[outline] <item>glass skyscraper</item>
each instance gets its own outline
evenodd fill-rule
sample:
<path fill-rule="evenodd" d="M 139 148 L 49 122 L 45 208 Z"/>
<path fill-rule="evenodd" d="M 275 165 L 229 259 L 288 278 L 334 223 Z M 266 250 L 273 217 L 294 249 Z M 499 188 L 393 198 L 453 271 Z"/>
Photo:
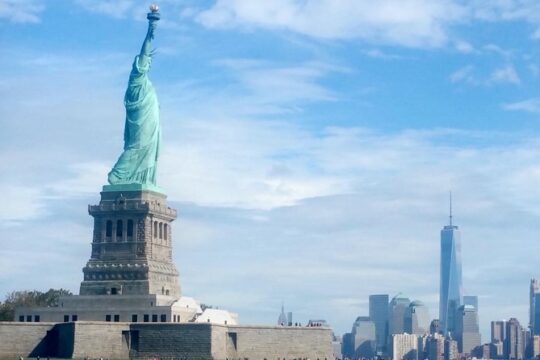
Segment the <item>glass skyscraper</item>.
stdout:
<path fill-rule="evenodd" d="M 376 344 L 377 352 L 381 353 L 386 351 L 386 345 L 388 340 L 389 302 L 389 295 L 385 294 L 379 294 L 375 295 L 369 295 L 369 315 L 370 319 L 374 322 L 375 326 L 376 334 Z"/>
<path fill-rule="evenodd" d="M 357 318 L 353 325 L 352 331 L 352 335 L 354 355 L 355 358 L 371 358 L 375 355 L 376 345 L 376 330 L 374 322 L 368 317 L 361 316 Z"/>
<path fill-rule="evenodd" d="M 540 335 L 540 281 L 536 279 L 531 279 L 530 288 L 530 318 L 529 323 L 532 336 L 533 335 Z"/>
<path fill-rule="evenodd" d="M 449 225 L 446 225 L 441 231 L 441 247 L 440 270 L 440 292 L 439 315 L 441 329 L 444 334 L 455 331 L 457 310 L 463 303 L 462 278 L 461 247 L 461 235 L 458 226 L 453 225 L 452 218 L 451 201 L 450 204 L 450 218 Z"/>

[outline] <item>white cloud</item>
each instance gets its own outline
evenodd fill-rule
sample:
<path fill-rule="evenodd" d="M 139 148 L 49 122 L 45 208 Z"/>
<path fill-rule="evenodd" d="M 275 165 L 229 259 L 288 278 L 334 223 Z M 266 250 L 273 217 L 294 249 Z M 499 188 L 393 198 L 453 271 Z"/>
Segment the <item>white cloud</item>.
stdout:
<path fill-rule="evenodd" d="M 13 185 L 2 186 L 4 190 L 3 201 L 4 205 L 0 207 L 0 222 L 4 222 L 6 224 L 16 224 L 21 221 L 34 219 L 44 215 L 46 212 L 46 206 L 44 200 L 44 194 L 40 189 L 36 188 Z"/>
<path fill-rule="evenodd" d="M 527 67 L 531 74 L 535 77 L 538 77 L 536 76 L 540 75 L 540 68 L 535 64 L 529 64 Z"/>
<path fill-rule="evenodd" d="M 400 55 L 393 54 L 384 52 L 379 49 L 370 49 L 370 50 L 363 51 L 366 55 L 373 58 L 377 58 L 385 60 L 394 60 L 403 59 L 404 57 Z"/>
<path fill-rule="evenodd" d="M 540 98 L 531 98 L 533 99 L 529 99 L 517 102 L 503 104 L 503 108 L 506 110 L 511 110 L 524 111 L 534 113 L 540 113 Z"/>
<path fill-rule="evenodd" d="M 471 65 L 467 65 L 453 72 L 450 76 L 450 81 L 454 83 L 462 82 L 474 85 L 478 83 L 474 75 L 474 67 Z"/>
<path fill-rule="evenodd" d="M 375 2 L 369 1 L 308 1 L 286 0 L 258 3 L 243 0 L 229 1 L 219 0 L 211 8 L 199 14 L 198 18 L 201 23 L 211 28 L 234 27 L 238 26 L 247 28 L 254 27 L 289 30 L 321 39 L 353 39 L 357 38 L 369 41 L 396 44 L 408 46 L 440 46 L 448 40 L 445 29 L 449 24 L 459 21 L 464 12 L 463 7 L 451 1 L 407 0 L 403 1 L 387 0 Z"/>
<path fill-rule="evenodd" d="M 0 19 L 3 18 L 15 23 L 40 23 L 40 15 L 45 7 L 41 0 L 0 0 Z"/>
<path fill-rule="evenodd" d="M 495 69 L 487 76 L 481 76 L 475 73 L 475 67 L 471 65 L 467 65 L 453 72 L 449 78 L 452 83 L 465 83 L 465 84 L 478 86 L 482 85 L 486 86 L 500 84 L 512 84 L 517 85 L 521 84 L 521 80 L 513 65 L 506 65 Z"/>
<path fill-rule="evenodd" d="M 492 72 L 487 82 L 494 83 L 508 83 L 517 85 L 521 83 L 521 80 L 515 69 L 513 65 L 506 65 L 506 66 L 496 69 Z"/>
<path fill-rule="evenodd" d="M 460 40 L 459 40 L 455 42 L 455 47 L 459 52 L 467 54 L 470 53 L 474 53 L 475 51 L 475 47 L 474 49 L 473 45 L 466 41 Z"/>

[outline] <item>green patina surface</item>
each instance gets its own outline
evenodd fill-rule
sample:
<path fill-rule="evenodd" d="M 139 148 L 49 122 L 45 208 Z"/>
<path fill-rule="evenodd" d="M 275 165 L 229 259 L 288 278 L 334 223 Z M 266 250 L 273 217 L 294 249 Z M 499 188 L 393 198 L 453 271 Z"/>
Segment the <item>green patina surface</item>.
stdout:
<path fill-rule="evenodd" d="M 108 174 L 108 181 L 111 186 L 126 186 L 130 187 L 137 184 L 144 185 L 150 188 L 156 187 L 156 171 L 159 154 L 161 134 L 160 129 L 159 104 L 155 90 L 148 76 L 152 59 L 151 43 L 153 39 L 156 25 L 159 18 L 159 14 L 152 14 L 149 18 L 149 27 L 139 55 L 135 57 L 124 100 L 126 111 L 126 116 L 124 134 L 124 148 L 116 163 Z M 111 189 L 106 185 L 103 191 L 117 191 Z"/>

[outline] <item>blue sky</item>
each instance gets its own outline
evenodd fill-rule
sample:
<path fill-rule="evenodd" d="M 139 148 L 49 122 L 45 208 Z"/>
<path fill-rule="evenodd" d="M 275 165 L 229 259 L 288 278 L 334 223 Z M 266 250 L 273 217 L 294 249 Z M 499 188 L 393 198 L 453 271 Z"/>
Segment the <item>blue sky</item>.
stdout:
<path fill-rule="evenodd" d="M 484 341 L 488 340 L 489 321 L 516 316 L 527 325 L 529 278 L 540 275 L 538 267 L 540 200 L 540 4 L 531 0 L 461 1 L 456 0 L 304 1 L 164 1 L 160 2 L 162 16 L 156 36 L 157 55 L 150 74 L 161 102 L 163 146 L 157 180 L 181 215 L 174 225 L 175 254 L 184 294 L 239 313 L 242 323 L 275 323 L 282 300 L 299 321 L 325 317 L 340 334 L 349 330 L 355 317 L 367 314 L 367 296 L 374 293 L 402 293 L 429 305 L 432 318 L 438 314 L 439 229 L 447 222 L 448 190 L 454 191 L 455 221 L 462 229 L 464 287 L 467 294 L 478 295 Z M 19 289 L 61 287 L 77 292 L 83 265 L 89 256 L 92 223 L 85 206 L 99 202 L 99 191 L 122 146 L 124 110 L 122 100 L 131 63 L 145 34 L 147 3 L 129 0 L 109 1 L 0 0 L 0 168 L 3 205 L 0 209 L 0 294 Z"/>

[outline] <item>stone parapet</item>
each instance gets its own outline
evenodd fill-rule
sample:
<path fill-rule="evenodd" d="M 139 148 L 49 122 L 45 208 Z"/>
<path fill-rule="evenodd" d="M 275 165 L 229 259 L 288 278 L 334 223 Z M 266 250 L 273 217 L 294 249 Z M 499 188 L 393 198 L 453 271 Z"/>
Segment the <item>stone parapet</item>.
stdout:
<path fill-rule="evenodd" d="M 199 323 L 113 323 L 94 321 L 80 321 L 59 324 L 49 323 L 22 323 L 0 322 L 0 359 L 12 359 L 20 356 L 27 357 L 56 357 L 78 359 L 88 358 L 131 359 L 147 359 L 155 356 L 159 358 L 184 358 L 192 360 L 228 360 L 247 359 L 251 360 L 278 359 L 289 360 L 303 358 L 326 360 L 332 359 L 332 332 L 331 328 L 315 327 L 235 326 Z"/>

